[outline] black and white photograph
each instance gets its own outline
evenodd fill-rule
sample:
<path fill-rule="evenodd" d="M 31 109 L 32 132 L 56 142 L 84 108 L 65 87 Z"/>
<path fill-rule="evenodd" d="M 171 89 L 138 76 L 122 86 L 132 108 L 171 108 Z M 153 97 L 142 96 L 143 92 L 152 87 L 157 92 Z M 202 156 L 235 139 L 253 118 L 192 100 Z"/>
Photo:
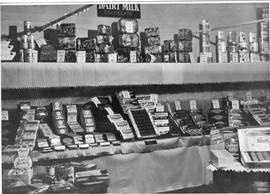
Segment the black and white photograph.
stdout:
<path fill-rule="evenodd" d="M 1 20 L 1 158 L 0 193 L 6 194 L 85 193 L 91 194 L 96 193 L 270 193 L 270 103 L 269 0 L 256 1 L 194 0 L 165 1 L 159 0 L 135 1 L 60 0 L 16 1 L 0 0 Z"/>

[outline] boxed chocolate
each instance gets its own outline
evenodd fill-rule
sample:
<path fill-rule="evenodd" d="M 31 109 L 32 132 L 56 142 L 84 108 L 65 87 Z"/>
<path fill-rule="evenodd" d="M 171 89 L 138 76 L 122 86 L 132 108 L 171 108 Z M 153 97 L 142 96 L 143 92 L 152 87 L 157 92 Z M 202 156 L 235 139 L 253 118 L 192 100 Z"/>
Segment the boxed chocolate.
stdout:
<path fill-rule="evenodd" d="M 57 42 L 57 49 L 60 50 L 75 50 L 76 48 L 76 44 L 75 37 L 58 37 Z"/>
<path fill-rule="evenodd" d="M 237 52 L 230 52 L 228 55 L 228 62 L 234 63 L 238 63 L 239 61 L 239 56 Z"/>
<path fill-rule="evenodd" d="M 162 46 L 158 45 L 153 45 L 155 46 L 147 46 L 143 49 L 145 49 L 145 54 L 153 54 L 162 53 Z"/>
<path fill-rule="evenodd" d="M 117 63 L 117 53 L 112 53 L 108 54 L 108 62 L 111 63 Z"/>
<path fill-rule="evenodd" d="M 76 46 L 77 50 L 94 50 L 95 48 L 96 43 L 96 39 L 84 38 L 77 38 L 76 41 Z"/>
<path fill-rule="evenodd" d="M 120 33 L 124 33 L 133 34 L 138 32 L 138 24 L 137 20 L 133 19 L 129 19 L 123 18 L 121 19 L 120 19 L 118 23 L 119 25 L 119 31 Z"/>
<path fill-rule="evenodd" d="M 139 45 L 139 36 L 136 34 L 123 34 L 119 35 L 119 46 L 122 47 L 137 48 Z"/>
<path fill-rule="evenodd" d="M 39 61 L 42 62 L 56 62 L 57 60 L 57 52 L 55 48 L 50 44 L 46 44 L 48 45 L 42 45 L 40 50 Z"/>
<path fill-rule="evenodd" d="M 111 45 L 107 44 L 99 44 L 98 46 L 97 44 L 95 48 L 96 52 L 96 53 L 103 54 L 108 54 L 113 52 L 113 49 Z"/>
<path fill-rule="evenodd" d="M 179 51 L 184 52 L 192 52 L 192 41 L 179 41 L 178 45 L 179 43 L 178 49 Z"/>
<path fill-rule="evenodd" d="M 86 61 L 86 51 L 76 51 L 76 57 L 77 63 L 85 63 Z"/>
<path fill-rule="evenodd" d="M 257 127 L 255 128 L 238 129 L 239 144 L 240 148 L 241 157 L 241 161 L 245 167 L 250 168 L 269 168 L 270 166 L 270 144 L 269 146 L 270 138 L 269 134 L 270 132 L 270 128 L 268 127 Z"/>
<path fill-rule="evenodd" d="M 95 62 L 95 51 L 91 50 L 90 51 L 86 51 L 86 62 Z"/>
<path fill-rule="evenodd" d="M 61 62 L 61 63 L 65 62 L 65 50 L 57 50 L 57 62 Z"/>
<path fill-rule="evenodd" d="M 175 42 L 174 40 L 165 40 L 164 43 L 164 52 L 176 51 L 176 47 Z"/>
<path fill-rule="evenodd" d="M 160 32 L 159 33 L 159 28 L 158 27 L 155 27 L 151 28 L 145 28 L 144 32 L 146 36 L 146 37 L 159 36 Z"/>
<path fill-rule="evenodd" d="M 190 61 L 190 57 L 188 52 L 178 52 L 178 62 L 181 63 L 189 63 Z"/>
<path fill-rule="evenodd" d="M 192 39 L 192 31 L 189 29 L 179 29 L 178 33 L 179 37 L 179 40 L 186 40 L 191 41 Z"/>
<path fill-rule="evenodd" d="M 147 37 L 146 40 L 147 46 L 160 45 L 160 37 L 158 36 L 154 37 Z"/>
<path fill-rule="evenodd" d="M 100 54 L 96 53 L 95 56 L 95 62 L 108 62 L 108 54 Z"/>
<path fill-rule="evenodd" d="M 76 51 L 74 50 L 66 50 L 65 53 L 65 62 L 76 62 Z"/>
<path fill-rule="evenodd" d="M 228 61 L 228 56 L 227 52 L 219 52 L 218 55 L 218 62 L 221 63 L 227 63 Z"/>
<path fill-rule="evenodd" d="M 108 35 L 106 34 L 111 34 L 111 27 L 109 26 L 100 24 L 99 26 L 98 24 L 98 33 L 101 34 Z"/>
<path fill-rule="evenodd" d="M 57 110 L 62 111 L 63 109 L 63 107 L 61 102 L 55 101 L 57 102 L 53 102 L 52 104 L 52 107 L 53 111 L 59 111 Z"/>
<path fill-rule="evenodd" d="M 76 36 L 75 25 L 74 23 L 64 23 L 57 26 L 57 33 L 58 37 L 74 37 Z"/>
<path fill-rule="evenodd" d="M 234 162 L 234 158 L 233 158 L 232 154 L 230 154 L 227 150 L 223 149 L 221 150 L 211 150 L 210 156 L 211 158 L 211 162 L 214 163 L 215 166 L 220 167 L 224 167 L 229 166 Z"/>
<path fill-rule="evenodd" d="M 259 45 L 258 47 L 258 42 L 253 42 L 249 43 L 249 51 L 255 53 L 259 52 L 259 47 L 258 49 Z"/>
<path fill-rule="evenodd" d="M 239 40 L 240 44 L 242 42 L 247 42 L 247 36 L 245 32 L 239 32 Z"/>
<path fill-rule="evenodd" d="M 111 46 L 113 39 L 112 35 L 96 35 L 96 44 L 110 44 Z"/>
<path fill-rule="evenodd" d="M 250 62 L 260 62 L 260 55 L 257 53 L 250 53 Z"/>

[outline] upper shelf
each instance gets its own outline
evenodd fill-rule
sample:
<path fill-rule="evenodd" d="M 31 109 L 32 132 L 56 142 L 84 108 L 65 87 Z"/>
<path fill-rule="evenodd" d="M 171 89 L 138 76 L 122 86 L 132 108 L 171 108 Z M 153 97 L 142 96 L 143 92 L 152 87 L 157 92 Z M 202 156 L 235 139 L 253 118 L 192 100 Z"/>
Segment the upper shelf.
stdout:
<path fill-rule="evenodd" d="M 269 62 L 251 63 L 166 63 L 116 63 L 112 64 L 108 63 L 42 63 L 44 62 L 34 63 L 5 62 L 1 64 L 1 82 L 2 89 L 21 88 L 38 88 L 61 87 L 94 86 L 138 85 L 155 84 L 181 84 L 204 83 L 240 82 L 261 81 L 270 81 L 270 66 Z"/>

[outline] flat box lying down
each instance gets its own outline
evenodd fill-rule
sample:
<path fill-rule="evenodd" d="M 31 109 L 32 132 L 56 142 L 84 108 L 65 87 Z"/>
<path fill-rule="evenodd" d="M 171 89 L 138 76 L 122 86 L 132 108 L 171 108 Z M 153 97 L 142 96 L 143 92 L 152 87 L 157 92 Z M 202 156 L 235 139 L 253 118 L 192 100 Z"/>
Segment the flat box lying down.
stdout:
<path fill-rule="evenodd" d="M 240 150 L 241 156 L 241 160 L 244 166 L 250 168 L 270 168 L 270 127 L 255 127 L 257 128 L 253 128 L 239 129 L 238 131 Z"/>

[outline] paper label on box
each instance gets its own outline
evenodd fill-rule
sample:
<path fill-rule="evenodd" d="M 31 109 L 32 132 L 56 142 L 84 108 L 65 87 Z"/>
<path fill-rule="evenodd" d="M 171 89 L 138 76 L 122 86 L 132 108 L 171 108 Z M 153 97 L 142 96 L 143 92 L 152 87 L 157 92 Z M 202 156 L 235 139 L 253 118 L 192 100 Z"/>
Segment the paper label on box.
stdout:
<path fill-rule="evenodd" d="M 91 101 L 96 105 L 97 108 L 100 103 L 101 105 L 101 103 L 97 97 L 93 97 L 92 99 L 91 97 Z"/>
<path fill-rule="evenodd" d="M 121 92 L 123 96 L 123 98 L 127 98 L 130 99 L 131 97 L 129 91 L 123 91 Z"/>
<path fill-rule="evenodd" d="M 176 101 L 175 102 L 175 109 L 176 111 L 181 110 L 181 104 L 179 100 L 178 100 Z"/>
<path fill-rule="evenodd" d="M 109 119 L 111 123 L 115 123 L 124 121 L 124 120 L 121 114 L 118 113 L 116 114 L 107 115 L 107 116 Z"/>
<path fill-rule="evenodd" d="M 234 100 L 230 101 L 232 102 L 232 109 L 233 109 L 239 110 L 239 100 Z"/>
<path fill-rule="evenodd" d="M 62 62 L 60 63 L 65 62 L 65 50 L 57 50 L 57 62 Z"/>
<path fill-rule="evenodd" d="M 190 100 L 190 109 L 193 110 L 197 110 L 196 100 Z"/>
<path fill-rule="evenodd" d="M 132 63 L 136 63 L 137 61 L 137 55 L 136 51 L 130 51 L 130 62 Z"/>
<path fill-rule="evenodd" d="M 133 33 L 133 28 L 134 30 L 133 24 L 134 23 L 130 21 L 126 21 L 125 24 L 127 34 L 128 33 Z"/>
<path fill-rule="evenodd" d="M 2 117 L 2 121 L 8 121 L 9 119 L 9 115 L 8 110 L 2 110 L 2 115 L 1 113 Z"/>
<path fill-rule="evenodd" d="M 213 109 L 220 109 L 220 104 L 218 99 L 213 99 L 212 101 Z"/>
<path fill-rule="evenodd" d="M 246 99 L 247 101 L 251 101 L 252 99 L 252 95 L 251 91 L 247 91 L 246 94 Z"/>
<path fill-rule="evenodd" d="M 108 115 L 114 115 L 114 111 L 109 107 L 105 107 L 106 112 L 107 110 Z"/>

